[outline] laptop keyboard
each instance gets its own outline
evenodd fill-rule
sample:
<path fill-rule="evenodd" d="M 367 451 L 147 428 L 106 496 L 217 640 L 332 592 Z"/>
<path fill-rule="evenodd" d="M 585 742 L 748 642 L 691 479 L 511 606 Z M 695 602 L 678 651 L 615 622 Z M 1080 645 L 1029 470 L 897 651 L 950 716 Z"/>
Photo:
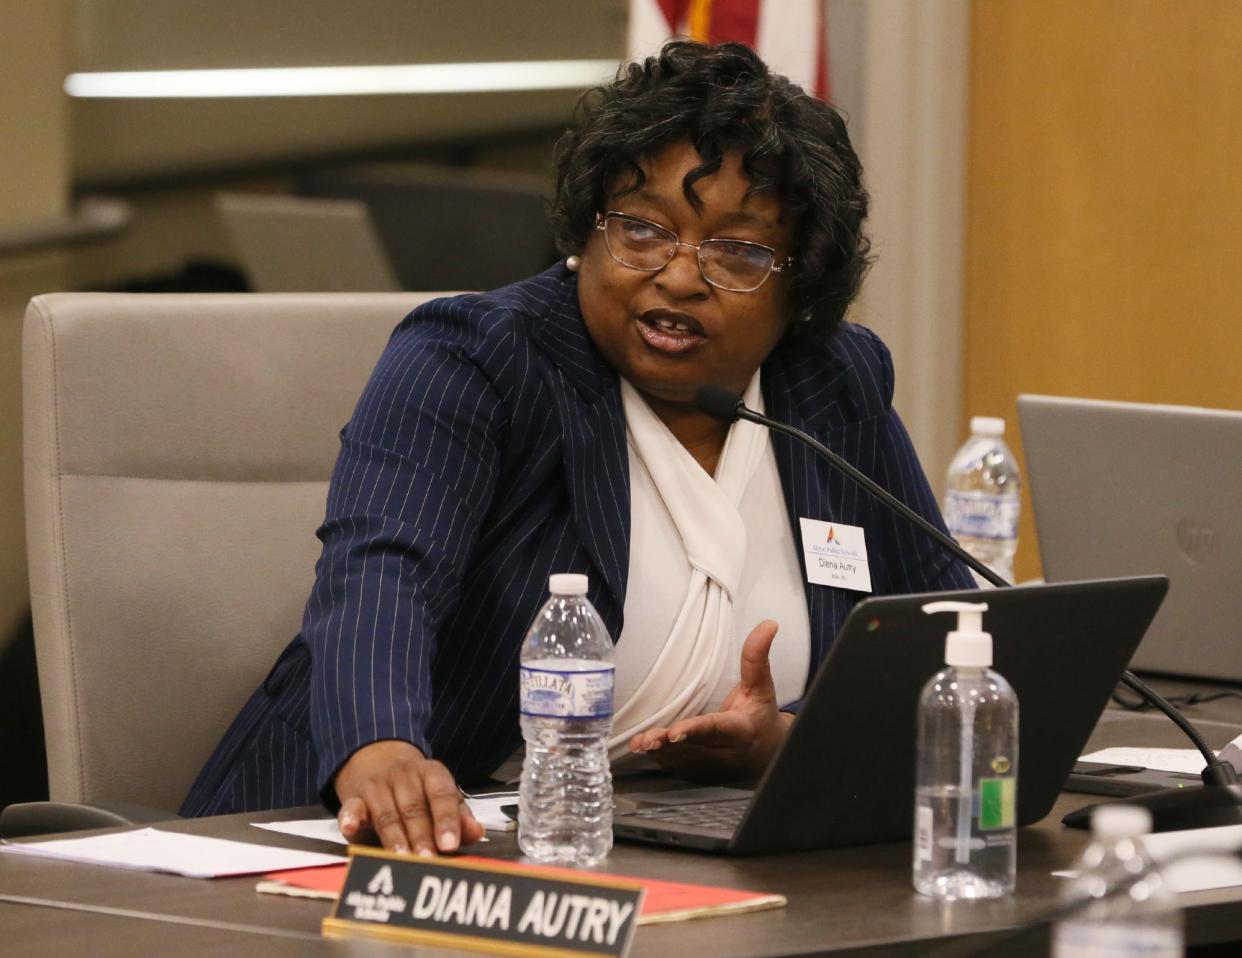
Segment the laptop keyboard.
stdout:
<path fill-rule="evenodd" d="M 626 817 L 657 822 L 717 829 L 734 830 L 740 823 L 749 804 L 749 799 L 700 803 L 684 805 L 643 808 L 627 813 Z"/>

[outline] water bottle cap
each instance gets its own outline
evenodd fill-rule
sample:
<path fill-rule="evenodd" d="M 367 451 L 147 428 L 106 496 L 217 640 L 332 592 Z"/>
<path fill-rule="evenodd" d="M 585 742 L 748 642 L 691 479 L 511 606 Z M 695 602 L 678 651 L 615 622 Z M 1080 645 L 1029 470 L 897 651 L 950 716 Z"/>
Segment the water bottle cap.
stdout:
<path fill-rule="evenodd" d="M 1005 431 L 1005 419 L 997 417 L 974 416 L 970 422 L 971 433 L 988 436 L 1003 436 Z"/>
<path fill-rule="evenodd" d="M 588 577 L 584 574 L 568 573 L 552 574 L 549 580 L 549 591 L 555 595 L 585 595 L 588 590 Z"/>
<path fill-rule="evenodd" d="M 1109 839 L 1131 838 L 1150 833 L 1152 825 L 1151 813 L 1144 807 L 1125 805 L 1103 805 L 1095 809 L 1091 818 L 1091 830 L 1095 837 Z"/>

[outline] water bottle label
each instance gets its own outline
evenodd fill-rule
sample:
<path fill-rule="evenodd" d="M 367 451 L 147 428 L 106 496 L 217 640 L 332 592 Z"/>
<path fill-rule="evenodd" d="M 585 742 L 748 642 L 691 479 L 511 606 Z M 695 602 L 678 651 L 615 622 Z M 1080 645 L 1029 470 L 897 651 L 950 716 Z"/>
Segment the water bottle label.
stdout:
<path fill-rule="evenodd" d="M 929 862 L 933 860 L 933 841 L 934 813 L 931 805 L 919 805 L 916 809 L 915 836 L 915 861 L 925 861 Z"/>
<path fill-rule="evenodd" d="M 1016 779 L 1011 778 L 985 778 L 979 780 L 979 800 L 978 823 L 980 831 L 1014 828 L 1016 823 L 1015 809 L 1016 787 Z"/>
<path fill-rule="evenodd" d="M 944 502 L 944 518 L 949 531 L 956 536 L 966 536 L 989 539 L 1017 539 L 1020 502 L 1015 496 L 995 496 L 977 492 L 949 491 Z"/>
<path fill-rule="evenodd" d="M 609 718 L 613 715 L 614 666 L 607 665 L 597 669 L 578 671 L 563 671 L 527 666 L 520 667 L 519 694 L 520 711 L 525 716 L 588 719 Z"/>

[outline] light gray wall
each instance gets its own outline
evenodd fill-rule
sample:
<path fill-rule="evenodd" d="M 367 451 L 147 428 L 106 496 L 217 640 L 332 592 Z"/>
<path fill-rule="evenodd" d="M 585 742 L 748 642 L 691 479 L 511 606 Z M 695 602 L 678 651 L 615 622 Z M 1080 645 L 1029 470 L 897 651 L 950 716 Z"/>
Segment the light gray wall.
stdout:
<path fill-rule="evenodd" d="M 502 61 L 530 59 L 618 59 L 623 53 L 627 0 L 569 3 L 540 0 L 349 0 L 74 0 L 74 69 L 90 71 Z M 542 93 L 148 101 L 79 100 L 72 103 L 73 155 L 77 179 L 92 183 L 138 180 L 147 175 L 280 160 L 350 148 L 363 149 L 522 131 L 562 122 L 577 96 L 572 90 Z"/>
<path fill-rule="evenodd" d="M 864 58 L 866 25 L 865 6 L 866 0 L 826 0 L 826 18 L 830 80 L 833 104 L 845 114 L 856 150 L 860 144 L 865 99 L 864 80 Z"/>

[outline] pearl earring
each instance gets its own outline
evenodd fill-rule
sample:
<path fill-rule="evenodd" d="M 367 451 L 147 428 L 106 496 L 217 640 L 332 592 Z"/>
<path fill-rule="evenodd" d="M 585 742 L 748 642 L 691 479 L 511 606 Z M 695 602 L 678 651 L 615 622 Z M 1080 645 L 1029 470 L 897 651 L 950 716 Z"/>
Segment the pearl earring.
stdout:
<path fill-rule="evenodd" d="M 572 272 L 576 272 L 580 269 L 581 260 L 579 256 L 575 255 L 567 257 L 565 264 L 567 269 Z"/>

